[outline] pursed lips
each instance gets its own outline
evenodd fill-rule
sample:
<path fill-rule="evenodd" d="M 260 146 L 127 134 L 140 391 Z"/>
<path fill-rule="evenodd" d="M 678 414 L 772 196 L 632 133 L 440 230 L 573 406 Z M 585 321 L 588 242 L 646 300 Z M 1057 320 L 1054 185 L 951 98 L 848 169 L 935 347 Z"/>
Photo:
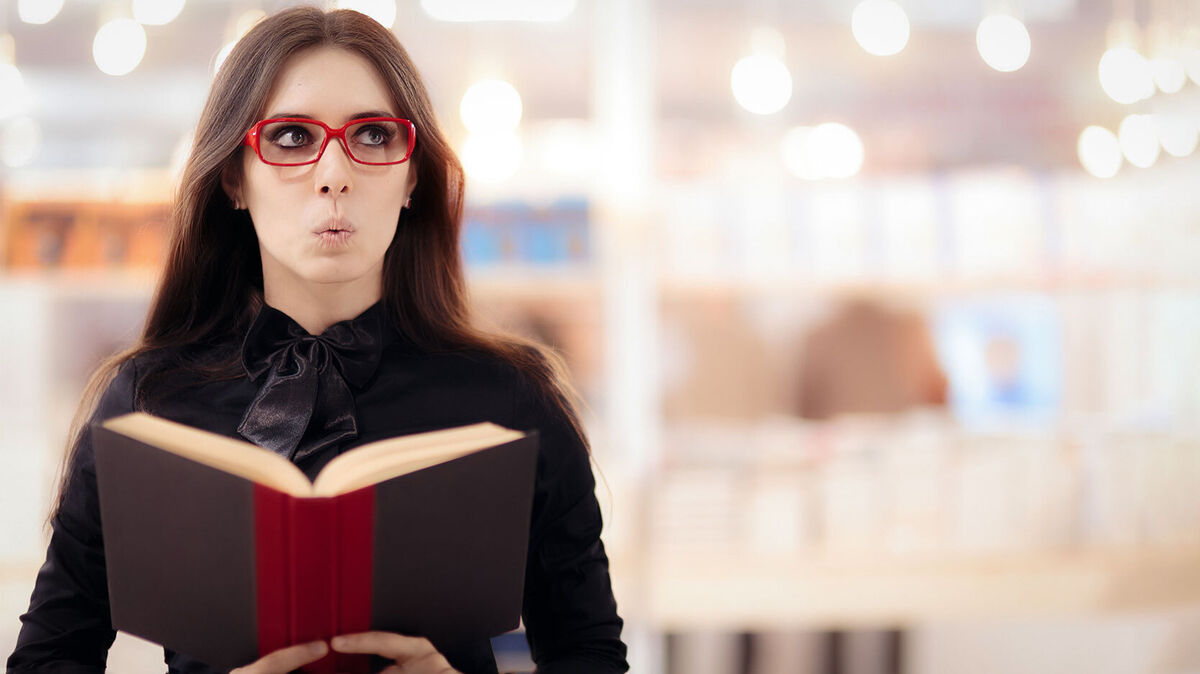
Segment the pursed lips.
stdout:
<path fill-rule="evenodd" d="M 321 234 L 325 232 L 344 232 L 352 233 L 354 230 L 353 224 L 342 218 L 329 218 L 323 222 L 313 230 L 313 234 Z"/>

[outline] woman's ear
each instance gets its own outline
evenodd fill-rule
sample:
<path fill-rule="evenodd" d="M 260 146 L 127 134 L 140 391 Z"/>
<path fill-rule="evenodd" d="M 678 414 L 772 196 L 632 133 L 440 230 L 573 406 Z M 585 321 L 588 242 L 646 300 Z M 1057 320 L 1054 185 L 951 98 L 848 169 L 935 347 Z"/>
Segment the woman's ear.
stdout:
<path fill-rule="evenodd" d="M 246 208 L 241 199 L 241 175 L 240 167 L 233 163 L 229 163 L 221 172 L 221 186 L 235 210 L 240 210 Z"/>
<path fill-rule="evenodd" d="M 409 170 L 405 185 L 405 192 L 407 198 L 403 208 L 411 208 L 411 202 L 413 193 L 417 183 L 417 175 L 418 173 L 416 164 L 414 162 L 409 165 Z"/>

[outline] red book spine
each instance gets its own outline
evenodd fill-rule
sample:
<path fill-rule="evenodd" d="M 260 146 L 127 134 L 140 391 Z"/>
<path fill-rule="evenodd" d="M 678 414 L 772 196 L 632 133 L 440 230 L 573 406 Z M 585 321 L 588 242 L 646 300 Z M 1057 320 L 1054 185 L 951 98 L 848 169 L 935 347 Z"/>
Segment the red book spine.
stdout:
<path fill-rule="evenodd" d="M 290 620 L 291 643 L 302 643 L 331 637 L 335 633 L 337 608 L 336 587 L 336 509 L 334 500 L 329 498 L 290 498 L 289 503 L 289 557 L 292 564 L 290 595 L 292 604 Z M 323 658 L 304 667 L 303 671 L 309 674 L 334 674 L 334 656 L 331 652 Z"/>
<path fill-rule="evenodd" d="M 372 486 L 333 498 L 296 498 L 255 484 L 256 590 L 259 656 L 291 645 L 370 629 L 373 573 L 374 491 Z M 370 671 L 369 655 L 331 653 L 302 669 L 308 674 L 362 674 Z"/>
<path fill-rule="evenodd" d="M 287 604 L 290 590 L 289 567 L 286 552 L 288 548 L 287 537 L 288 528 L 287 521 L 288 510 L 286 504 L 290 497 L 280 492 L 255 484 L 254 491 L 255 525 L 256 610 L 258 650 L 261 656 L 290 645 L 288 629 L 291 607 Z"/>
<path fill-rule="evenodd" d="M 368 487 L 336 497 L 337 537 L 338 584 L 337 629 L 334 634 L 349 634 L 370 630 L 373 575 L 374 486 Z M 370 655 L 335 654 L 337 672 L 348 674 L 367 674 L 370 670 Z"/>

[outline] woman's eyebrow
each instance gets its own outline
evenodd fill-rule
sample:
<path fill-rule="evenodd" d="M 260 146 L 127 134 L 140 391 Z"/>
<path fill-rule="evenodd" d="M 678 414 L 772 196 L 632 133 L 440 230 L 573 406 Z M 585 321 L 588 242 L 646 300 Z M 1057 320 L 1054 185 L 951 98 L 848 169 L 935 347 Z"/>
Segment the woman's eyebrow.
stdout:
<path fill-rule="evenodd" d="M 395 115 L 387 111 L 374 110 L 355 113 L 346 119 L 350 120 L 377 117 L 394 117 Z M 282 112 L 269 115 L 267 119 L 288 118 L 293 118 L 316 119 L 314 116 L 302 113 L 296 113 Z"/>

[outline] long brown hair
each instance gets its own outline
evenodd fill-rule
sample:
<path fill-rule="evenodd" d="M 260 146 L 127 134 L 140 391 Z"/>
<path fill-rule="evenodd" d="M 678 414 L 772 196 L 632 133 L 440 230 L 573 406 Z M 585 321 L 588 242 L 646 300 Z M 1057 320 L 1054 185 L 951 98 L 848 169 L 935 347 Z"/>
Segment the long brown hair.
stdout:
<path fill-rule="evenodd" d="M 247 129 L 261 117 L 276 76 L 292 55 L 321 45 L 346 49 L 367 59 L 378 70 L 400 114 L 415 123 L 419 137 L 411 160 L 418 172 L 415 191 L 385 256 L 383 268 L 383 302 L 396 327 L 414 344 L 429 351 L 478 350 L 499 357 L 534 382 L 546 400 L 564 411 L 583 439 L 574 407 L 579 398 L 569 384 L 562 359 L 552 351 L 510 334 L 479 329 L 472 322 L 459 246 L 464 190 L 462 167 L 440 129 L 424 85 L 412 61 L 395 36 L 372 19 L 353 11 L 297 7 L 269 16 L 240 39 L 216 75 L 194 135 L 194 142 L 171 210 L 171 239 L 166 261 L 139 341 L 105 360 L 91 377 L 73 421 L 62 466 L 58 497 L 50 518 L 61 508 L 73 457 L 101 395 L 125 361 L 160 348 L 212 345 L 244 331 L 263 304 L 262 271 L 256 235 L 247 212 L 235 210 L 220 186 L 222 171 L 240 172 L 241 142 Z M 173 366 L 200 372 L 208 381 L 241 377 L 238 353 L 216 361 L 177 359 Z"/>

